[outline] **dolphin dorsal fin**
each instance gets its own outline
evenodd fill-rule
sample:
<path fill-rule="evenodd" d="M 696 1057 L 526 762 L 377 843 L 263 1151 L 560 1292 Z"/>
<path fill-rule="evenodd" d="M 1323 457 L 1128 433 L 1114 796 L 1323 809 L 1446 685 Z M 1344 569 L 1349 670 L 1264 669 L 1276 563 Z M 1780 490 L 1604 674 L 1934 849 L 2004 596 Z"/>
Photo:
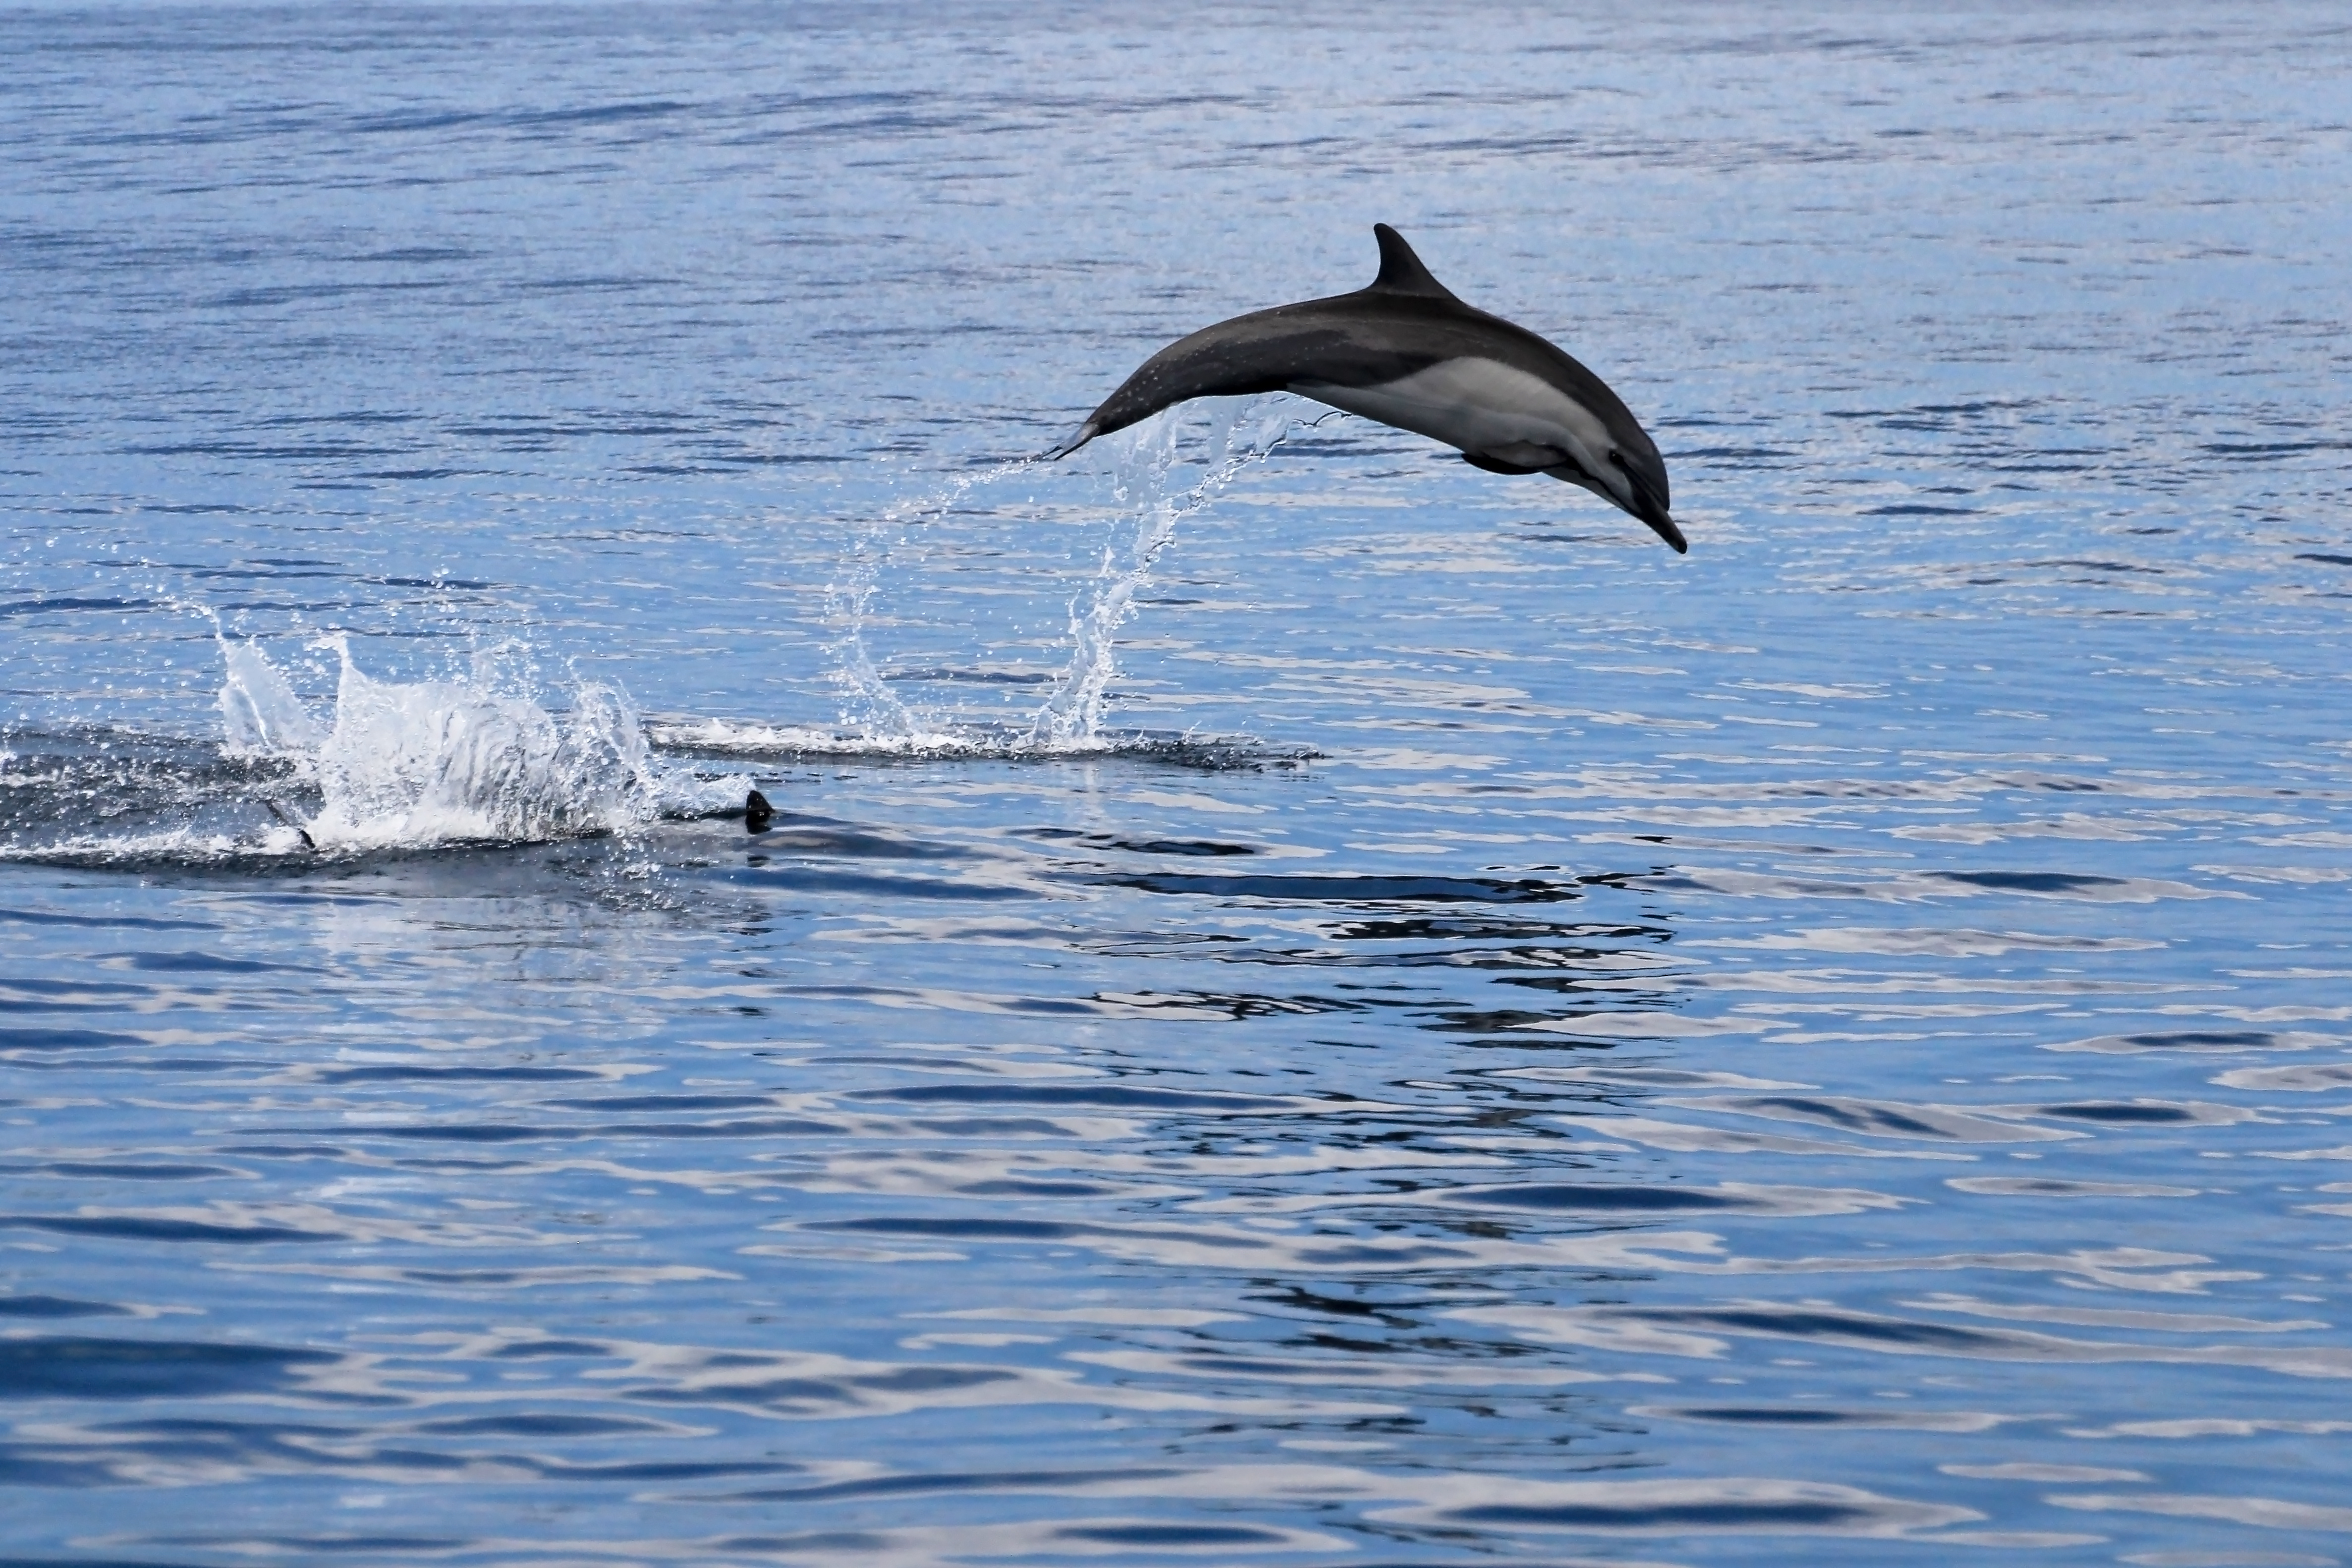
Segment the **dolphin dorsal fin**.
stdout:
<path fill-rule="evenodd" d="M 1381 264 L 1378 275 L 1370 287 L 1371 290 L 1454 300 L 1456 297 L 1435 279 L 1396 229 L 1383 223 L 1375 225 L 1374 230 L 1380 251 Z"/>

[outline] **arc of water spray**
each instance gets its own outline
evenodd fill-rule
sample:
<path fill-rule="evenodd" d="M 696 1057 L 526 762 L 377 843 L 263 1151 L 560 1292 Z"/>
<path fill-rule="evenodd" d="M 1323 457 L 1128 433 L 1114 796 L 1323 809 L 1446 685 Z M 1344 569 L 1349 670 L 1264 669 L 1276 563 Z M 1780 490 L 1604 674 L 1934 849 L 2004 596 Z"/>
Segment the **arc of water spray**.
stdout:
<path fill-rule="evenodd" d="M 986 469 L 953 476 L 928 495 L 892 506 L 856 532 L 852 540 L 847 571 L 826 589 L 828 618 L 844 629 L 833 648 L 836 662 L 832 678 L 847 702 L 840 715 L 841 723 L 916 746 L 928 733 L 914 713 L 888 686 L 874 664 L 863 634 L 879 572 L 888 552 L 879 542 L 886 530 L 906 528 L 943 516 L 973 489 L 1036 466 L 1041 459 L 1029 457 L 1006 461 Z"/>
<path fill-rule="evenodd" d="M 1183 415 L 1171 409 L 1109 439 L 1118 454 L 1112 493 L 1120 509 L 1135 512 L 1123 552 L 1117 539 L 1106 543 L 1097 576 L 1069 602 L 1070 658 L 1013 751 L 1046 752 L 1084 749 L 1098 732 L 1115 666 L 1116 633 L 1133 610 L 1135 595 L 1182 519 L 1205 508 L 1245 467 L 1270 455 L 1292 425 L 1295 399 L 1277 395 L 1210 403 L 1204 471 L 1192 486 L 1171 494 L 1167 483 L 1177 460 Z M 951 749 L 961 738 L 936 732 L 888 687 L 874 664 L 863 633 L 887 550 L 878 543 L 884 530 L 910 526 L 943 516 L 972 490 L 1029 469 L 1041 459 L 1025 458 L 951 478 L 926 497 L 888 509 L 853 539 L 848 570 L 827 589 L 828 613 L 844 630 L 835 645 L 835 681 L 857 710 L 844 709 L 842 723 L 918 750 L 932 742 Z"/>
<path fill-rule="evenodd" d="M 1180 427 L 1171 412 L 1149 421 L 1122 455 L 1113 494 L 1123 506 L 1140 501 L 1124 563 L 1112 544 L 1107 544 L 1096 581 L 1070 601 L 1071 658 L 1031 724 L 1024 748 L 1055 751 L 1089 742 L 1099 731 L 1110 679 L 1115 673 L 1116 633 L 1133 610 L 1135 595 L 1182 520 L 1208 506 L 1245 467 L 1268 456 L 1291 427 L 1293 404 L 1286 397 L 1264 397 L 1245 400 L 1223 400 L 1210 410 L 1207 468 L 1191 488 L 1171 496 L 1165 483 L 1176 458 Z"/>

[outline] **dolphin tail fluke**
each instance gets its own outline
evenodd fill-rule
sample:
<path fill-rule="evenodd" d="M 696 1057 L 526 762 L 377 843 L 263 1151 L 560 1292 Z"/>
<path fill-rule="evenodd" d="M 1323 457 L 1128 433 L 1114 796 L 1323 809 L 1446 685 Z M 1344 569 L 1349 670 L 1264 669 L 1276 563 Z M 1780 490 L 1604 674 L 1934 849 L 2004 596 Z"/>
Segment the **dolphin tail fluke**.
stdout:
<path fill-rule="evenodd" d="M 1069 455 L 1084 446 L 1100 433 L 1097 422 L 1090 419 L 1079 426 L 1066 437 L 1051 449 L 1041 455 L 1041 460 L 1055 461 Z"/>

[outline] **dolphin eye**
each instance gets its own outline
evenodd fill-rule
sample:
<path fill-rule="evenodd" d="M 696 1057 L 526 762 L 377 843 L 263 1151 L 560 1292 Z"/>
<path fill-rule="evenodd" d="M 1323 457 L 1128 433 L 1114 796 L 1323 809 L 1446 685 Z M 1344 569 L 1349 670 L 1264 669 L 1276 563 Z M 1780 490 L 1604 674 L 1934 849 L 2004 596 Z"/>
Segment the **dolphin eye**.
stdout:
<path fill-rule="evenodd" d="M 1626 467 L 1622 458 L 1622 452 L 1616 449 L 1612 449 L 1607 455 L 1607 460 L 1622 468 Z"/>

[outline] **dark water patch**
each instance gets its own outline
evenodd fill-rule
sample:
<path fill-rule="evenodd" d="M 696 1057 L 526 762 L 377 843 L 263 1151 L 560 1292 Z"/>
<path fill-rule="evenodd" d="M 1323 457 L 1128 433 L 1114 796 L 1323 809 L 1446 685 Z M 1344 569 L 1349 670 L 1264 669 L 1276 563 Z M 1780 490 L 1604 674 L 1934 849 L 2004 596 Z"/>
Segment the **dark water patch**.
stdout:
<path fill-rule="evenodd" d="M 775 1104 L 775 1096 L 761 1094 L 638 1094 L 545 1100 L 541 1103 L 551 1108 L 605 1112 L 713 1110 L 743 1109 Z"/>
<path fill-rule="evenodd" d="M 1478 1504 L 1442 1510 L 1444 1518 L 1465 1523 L 1561 1530 L 1627 1531 L 1647 1532 L 1792 1531 L 1808 1532 L 1853 1531 L 1879 1523 L 1879 1511 L 1866 1506 L 1834 1501 L 1696 1500 L 1658 1505 L 1621 1502 L 1534 1504 Z"/>
<path fill-rule="evenodd" d="M 1470 902 L 1505 905 L 1572 900 L 1585 896 L 1576 886 L 1531 879 L 1487 879 L 1436 876 L 1323 875 L 1213 875 L 1203 873 L 1159 872 L 1093 878 L 1098 884 L 1163 894 L 1236 900 L 1306 902 L 1328 906 L 1356 904 Z"/>
<path fill-rule="evenodd" d="M 1763 1214 L 1780 1212 L 1788 1205 L 1764 1194 L 1663 1185 L 1655 1186 L 1592 1183 L 1550 1183 L 1503 1187 L 1465 1188 L 1443 1195 L 1448 1205 L 1546 1212 L 1642 1214 L 1664 1213 L 1743 1212 Z"/>
<path fill-rule="evenodd" d="M 122 1161 L 110 1162 L 58 1161 L 33 1166 L 28 1169 L 70 1177 L 115 1181 L 192 1181 L 240 1176 L 247 1173 L 226 1167 L 202 1164 Z"/>
<path fill-rule="evenodd" d="M 1991 1355 L 2001 1359 L 2016 1350 L 2021 1335 L 1822 1308 L 1777 1305 L 1748 1308 L 1668 1309 L 1633 1313 L 1644 1321 L 1790 1339 L 1813 1339 L 1834 1343 L 1969 1357 Z"/>
<path fill-rule="evenodd" d="M 1076 1181 L 1055 1181 L 996 1178 L 956 1184 L 952 1190 L 960 1195 L 975 1197 L 989 1196 L 1051 1198 L 1055 1199 L 1114 1195 L 1119 1191 L 1118 1185 Z"/>
<path fill-rule="evenodd" d="M 376 585 L 430 591 L 492 592 L 509 586 L 497 583 L 449 576 L 419 577 L 374 575 L 360 577 L 359 581 Z"/>
<path fill-rule="evenodd" d="M 1966 1108 L 1833 1097 L 1724 1095 L 1671 1101 L 1682 1107 L 1820 1125 L 1873 1137 L 1979 1142 L 2025 1142 L 2081 1135 L 2030 1128 L 1999 1116 L 1981 1114 Z"/>
<path fill-rule="evenodd" d="M 1989 890 L 2062 895 L 2092 892 L 2129 886 L 2129 879 L 2094 874 L 2038 871 L 1986 871 L 1979 872 L 1923 872 L 1924 880 L 1949 883 Z"/>
<path fill-rule="evenodd" d="M 1077 1086 L 1017 1083 L 927 1085 L 857 1091 L 845 1098 L 861 1100 L 877 1100 L 916 1104 L 937 1103 L 965 1104 L 1020 1103 L 1131 1109 L 1244 1111 L 1294 1111 L 1321 1108 L 1317 1102 L 1239 1093 L 1178 1090 L 1118 1085 Z"/>
<path fill-rule="evenodd" d="M 790 853 L 825 858 L 940 860 L 973 858 L 973 852 L 961 847 L 841 826 L 818 827 L 785 817 L 755 837 L 760 851 L 751 860 L 754 866 L 765 863 L 764 856 L 775 853 Z"/>
<path fill-rule="evenodd" d="M 2076 1180 L 2058 1178 L 1987 1176 L 1947 1179 L 1945 1184 L 1956 1190 L 1979 1195 L 2086 1199 L 2096 1201 L 2160 1197 L 2193 1197 L 2200 1194 L 2200 1187 Z"/>
<path fill-rule="evenodd" d="M 58 613 L 141 610 L 158 607 L 154 600 L 108 597 L 55 596 L 51 597 L 0 603 L 0 618 Z"/>
<path fill-rule="evenodd" d="M 1443 944 L 1451 952 L 1452 945 L 1462 942 L 1546 939 L 1560 941 L 1668 939 L 1672 933 L 1664 927 L 1566 924 L 1517 918 L 1450 914 L 1376 920 L 1349 920 L 1325 927 L 1324 933 L 1332 940 L 1369 942 L 1420 942 Z"/>
<path fill-rule="evenodd" d="M 2313 1037 L 2297 1037 L 2263 1029 L 2195 1029 L 2145 1032 L 2097 1037 L 2041 1047 L 2053 1052 L 2105 1055 L 2164 1054 L 2168 1053 L 2235 1055 L 2243 1053 L 2302 1047 L 2327 1042 Z"/>
<path fill-rule="evenodd" d="M 1158 857 L 1212 858 L 1251 857 L 1264 852 L 1256 847 L 1223 841 L 1156 837 L 1147 838 L 1057 829 L 1033 829 L 1029 836 L 1043 839 L 1076 842 L 1093 848 L 1102 848 Z"/>
<path fill-rule="evenodd" d="M 878 1398 L 893 1402 L 950 1395 L 1020 1381 L 1020 1373 L 987 1367 L 905 1366 L 867 1373 L 846 1373 L 835 1377 L 794 1375 L 711 1384 L 700 1388 L 643 1386 L 628 1389 L 624 1397 L 650 1404 L 688 1405 L 727 1405 L 812 1416 L 868 1406 Z"/>
<path fill-rule="evenodd" d="M 701 106 L 684 101 L 654 100 L 618 102 L 574 109 L 520 110 L 499 117 L 517 126 L 538 128 L 566 126 L 596 126 L 651 119 L 662 119 L 692 112 Z"/>
<path fill-rule="evenodd" d="M 127 1309 L 111 1303 L 87 1301 L 48 1295 L 28 1294 L 0 1295 L 0 1319 L 57 1319 L 130 1315 Z"/>
<path fill-rule="evenodd" d="M 1080 1489 L 1108 1482 L 1124 1485 L 1175 1478 L 1186 1472 L 1166 1467 L 1113 1469 L 1034 1469 L 887 1475 L 809 1486 L 730 1494 L 730 1500 L 816 1502 L 824 1500 L 970 1492 L 1053 1492 Z"/>
<path fill-rule="evenodd" d="M 491 1144 L 543 1142 L 596 1142 L 605 1140 L 752 1140 L 775 1137 L 817 1137 L 842 1132 L 840 1125 L 805 1118 L 778 1117 L 709 1122 L 625 1122 L 574 1127 L 512 1122 L 378 1125 L 349 1130 L 348 1136 L 412 1142 Z"/>
<path fill-rule="evenodd" d="M 297 972 L 296 966 L 253 960 L 243 960 L 194 951 L 167 952 L 150 951 L 100 955 L 98 961 L 124 965 L 139 971 L 167 973 L 253 973 Z"/>
<path fill-rule="evenodd" d="M 806 1467 L 784 1460 L 693 1460 L 678 1459 L 558 1464 L 542 1460 L 530 1461 L 530 1468 L 549 1480 L 605 1485 L 648 1482 L 727 1479 L 739 1477 L 800 1473 Z"/>
<path fill-rule="evenodd" d="M 1974 1431 L 2000 1424 L 1999 1418 L 1970 1412 L 1951 1413 L 1840 1408 L 1817 1405 L 1723 1405 L 1633 1406 L 1627 1413 L 1641 1416 L 1743 1426 L 1818 1428 L 1914 1429 Z"/>
<path fill-rule="evenodd" d="M 1060 1017 L 1079 1016 L 1128 1016 L 1133 1009 L 1093 999 L 1017 996 L 986 997 L 984 1010 L 1007 1014 Z M 798 998 L 857 1000 L 887 1005 L 901 1005 L 911 1000 L 934 1000 L 899 988 L 874 985 L 840 985 L 833 986 L 797 986 L 782 988 L 788 995 Z"/>
<path fill-rule="evenodd" d="M 256 582 L 315 579 L 350 579 L 352 574 L 320 563 L 289 566 L 271 563 L 259 563 L 252 565 L 183 568 L 191 577 L 205 581 L 252 581 Z"/>
<path fill-rule="evenodd" d="M 2207 1120 L 2192 1107 L 2150 1102 L 2114 1103 L 2084 1103 L 2041 1106 L 2035 1113 L 2046 1117 L 2113 1125 L 2193 1123 Z"/>
<path fill-rule="evenodd" d="M 297 1384 L 300 1369 L 323 1367 L 343 1359 L 333 1352 L 260 1345 L 68 1337 L 0 1339 L 0 1399 L 110 1399 L 196 1398 L 285 1391 Z"/>
<path fill-rule="evenodd" d="M 881 679 L 891 682 L 926 682 L 1024 686 L 1042 686 L 1054 682 L 1058 677 L 1055 672 L 1029 670 L 971 669 L 949 667 L 929 667 L 882 672 Z"/>
<path fill-rule="evenodd" d="M 520 1360 L 558 1358 L 578 1359 L 582 1358 L 610 1359 L 616 1353 L 611 1346 L 595 1342 L 552 1340 L 531 1340 L 509 1344 L 490 1353 L 495 1360 Z"/>
<path fill-rule="evenodd" d="M 457 1436 L 511 1436 L 530 1438 L 568 1438 L 635 1436 L 656 1436 L 674 1434 L 676 1429 L 657 1422 L 619 1415 L 538 1412 L 428 1420 L 414 1424 L 413 1430 L 423 1435 Z"/>
<path fill-rule="evenodd" d="M 217 922 L 128 915 L 83 916 L 32 910 L 0 909 L 0 922 L 94 929 L 204 931 L 218 930 Z"/>
<path fill-rule="evenodd" d="M 1002 902 L 1034 900 L 1034 893 L 1018 887 L 869 873 L 838 872 L 812 868 L 774 868 L 766 864 L 767 856 L 754 854 L 746 867 L 719 873 L 720 879 L 742 887 L 843 896 L 884 908 L 898 898 L 956 902 Z"/>
<path fill-rule="evenodd" d="M 0 1228 L 17 1228 L 113 1240 L 236 1245 L 263 1245 L 281 1243 L 315 1243 L 349 1239 L 340 1234 L 265 1224 L 232 1225 L 134 1215 L 0 1215 Z"/>
<path fill-rule="evenodd" d="M 62 1458 L 39 1445 L 0 1440 L 0 1487 L 85 1489 L 121 1484 L 123 1479 L 115 1465 L 106 1458 Z M 0 1568 L 89 1568 L 90 1564 L 121 1563 L 122 1568 L 165 1568 L 153 1561 L 134 1564 L 124 1559 L 79 1557 L 71 1560 L 10 1556 L 0 1559 Z M 176 1568 L 193 1568 L 184 1562 Z"/>
<path fill-rule="evenodd" d="M 351 1084 L 373 1082 L 442 1083 L 472 1082 L 572 1082 L 598 1079 L 608 1076 L 590 1069 L 547 1067 L 450 1067 L 394 1064 L 375 1064 L 367 1066 L 335 1068 L 299 1068 L 298 1073 L 304 1080 L 335 1084 Z"/>
<path fill-rule="evenodd" d="M 1307 1016 L 1337 1013 L 1361 1013 L 1376 1004 L 1349 999 L 1297 995 L 1249 994 L 1202 992 L 1097 994 L 1097 1001 L 1122 1012 L 1167 1015 L 1172 1016 L 1212 1016 L 1234 1021 L 1274 1016 Z"/>
<path fill-rule="evenodd" d="M 140 1037 L 91 1030 L 29 1028 L 21 1026 L 0 1028 L 0 1054 L 22 1051 L 45 1052 L 68 1052 L 142 1047 L 149 1043 Z"/>
<path fill-rule="evenodd" d="M 2352 447 L 2352 442 L 2338 440 L 2315 439 L 2304 441 L 2263 443 L 2207 443 L 2202 449 L 2211 455 L 2259 458 L 2302 455 L 2307 453 Z"/>
<path fill-rule="evenodd" d="M 1211 1548 L 1287 1545 L 1290 1540 L 1282 1533 L 1255 1527 L 1168 1523 L 1057 1526 L 1052 1533 L 1054 1539 L 1140 1550 L 1191 1551 Z"/>
<path fill-rule="evenodd" d="M 979 1240 L 1056 1241 L 1077 1239 L 1089 1232 L 1090 1227 L 1059 1222 L 971 1218 L 949 1219 L 880 1216 L 854 1220 L 805 1222 L 800 1228 L 806 1230 Z"/>

